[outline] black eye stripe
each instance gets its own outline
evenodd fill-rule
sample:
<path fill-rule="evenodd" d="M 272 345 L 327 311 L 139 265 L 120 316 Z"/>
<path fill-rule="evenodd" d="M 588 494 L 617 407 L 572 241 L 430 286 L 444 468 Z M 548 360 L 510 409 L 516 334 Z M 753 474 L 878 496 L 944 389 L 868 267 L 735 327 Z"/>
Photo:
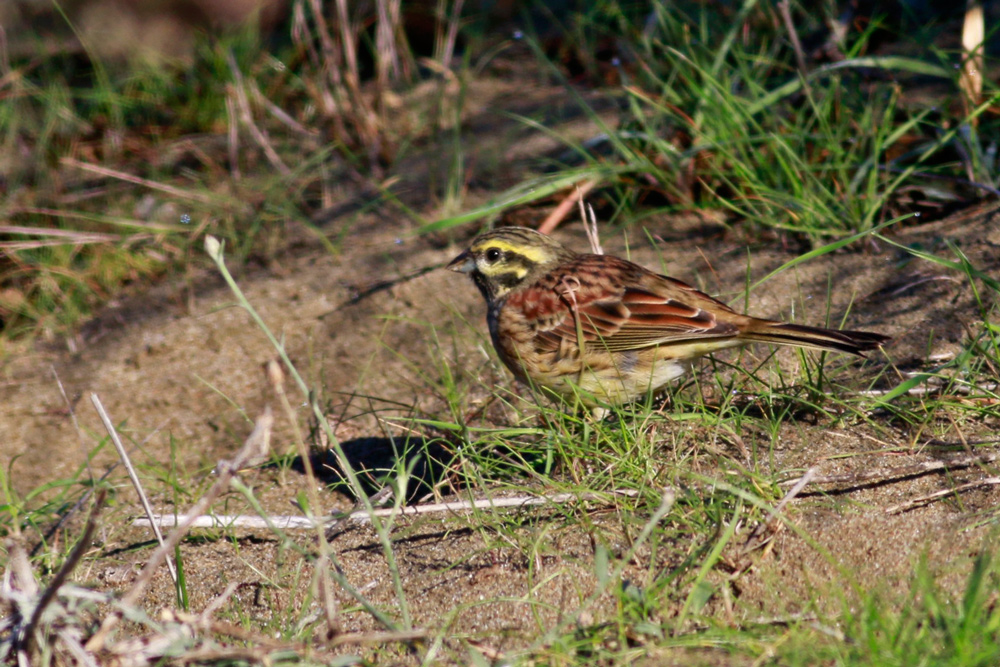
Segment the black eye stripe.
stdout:
<path fill-rule="evenodd" d="M 510 272 L 506 272 L 493 277 L 495 283 L 509 289 L 517 286 L 524 280 L 524 275 L 520 275 L 516 272 L 512 271 Z"/>

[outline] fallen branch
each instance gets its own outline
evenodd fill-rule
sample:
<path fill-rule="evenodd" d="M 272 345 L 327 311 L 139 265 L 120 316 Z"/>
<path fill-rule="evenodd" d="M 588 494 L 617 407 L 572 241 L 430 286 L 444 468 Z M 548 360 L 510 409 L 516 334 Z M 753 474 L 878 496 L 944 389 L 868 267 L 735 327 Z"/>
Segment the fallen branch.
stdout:
<path fill-rule="evenodd" d="M 574 501 L 601 501 L 607 497 L 602 494 L 588 492 L 583 494 L 561 493 L 548 496 L 521 496 L 471 500 L 377 509 L 371 511 L 361 510 L 334 516 L 331 523 L 351 522 L 362 524 L 370 522 L 372 516 L 381 517 L 411 516 L 436 513 L 470 511 L 475 509 L 512 508 L 564 503 Z M 162 528 L 182 524 L 190 527 L 211 528 L 232 528 L 267 529 L 273 526 L 283 529 L 313 529 L 317 526 L 313 520 L 299 516 L 272 516 L 266 517 L 239 515 L 158 515 L 154 514 L 151 519 L 158 522 Z M 635 497 L 639 493 L 631 490 L 614 491 L 614 496 Z M 148 527 L 151 520 L 137 517 L 132 525 L 136 527 Z"/>
<path fill-rule="evenodd" d="M 969 467 L 975 465 L 990 463 L 1000 460 L 1000 453 L 992 453 L 966 456 L 943 461 L 939 460 L 920 463 L 892 468 L 886 471 L 878 471 L 822 476 L 817 476 L 808 481 L 808 485 L 827 484 L 857 484 L 878 481 L 885 481 L 922 475 L 943 470 L 952 470 Z M 779 486 L 796 486 L 805 476 L 780 482 Z"/>
<path fill-rule="evenodd" d="M 903 512 L 931 502 L 950 495 L 962 493 L 962 492 L 984 486 L 996 485 L 1000 484 L 1000 477 L 990 477 L 966 483 L 953 488 L 942 490 L 895 505 L 885 509 L 885 514 L 894 514 Z"/>

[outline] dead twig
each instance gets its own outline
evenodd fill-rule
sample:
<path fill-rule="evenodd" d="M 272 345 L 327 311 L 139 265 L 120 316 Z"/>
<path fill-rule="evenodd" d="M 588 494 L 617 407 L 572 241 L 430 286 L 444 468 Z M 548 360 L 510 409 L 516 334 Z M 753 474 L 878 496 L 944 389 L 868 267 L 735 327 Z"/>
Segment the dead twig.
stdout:
<path fill-rule="evenodd" d="M 886 514 L 892 514 L 901 513 L 951 495 L 956 495 L 968 490 L 970 490 L 984 486 L 996 485 L 1000 484 L 1000 477 L 989 477 L 966 483 L 950 489 L 945 489 L 898 504 L 889 507 L 884 510 Z"/>
<path fill-rule="evenodd" d="M 947 390 L 950 394 L 963 395 L 973 394 L 973 390 L 992 393 L 1000 389 L 1000 383 L 991 383 L 971 384 L 963 383 L 959 382 L 951 386 L 945 386 L 944 384 L 934 385 L 924 385 L 913 387 L 906 392 L 906 395 L 919 396 L 937 394 L 942 394 Z M 860 396 L 881 396 L 889 393 L 893 390 L 863 390 L 855 393 Z"/>
<path fill-rule="evenodd" d="M 560 493 L 547 496 L 543 495 L 530 495 L 438 503 L 400 507 L 398 510 L 394 508 L 377 509 L 370 513 L 366 511 L 358 511 L 334 518 L 335 521 L 349 520 L 365 524 L 372 513 L 377 516 L 414 515 L 445 512 L 468 511 L 475 509 L 504 508 L 512 508 L 565 503 L 575 501 L 605 501 L 606 495 L 590 492 L 580 494 L 570 493 Z M 614 496 L 625 497 L 636 497 L 639 492 L 632 490 L 620 490 L 612 492 Z"/>
<path fill-rule="evenodd" d="M 992 453 L 966 456 L 944 461 L 939 460 L 922 462 L 917 464 L 895 467 L 888 470 L 813 477 L 807 484 L 815 485 L 820 484 L 841 484 L 856 485 L 873 482 L 887 482 L 931 473 L 943 470 L 955 470 L 972 466 L 990 463 L 1000 460 L 1000 453 Z M 780 482 L 780 486 L 796 486 L 808 473 L 801 477 Z"/>
<path fill-rule="evenodd" d="M 314 530 L 317 524 L 322 525 L 322 521 L 300 516 L 270 516 L 264 517 L 249 515 L 218 515 L 212 514 L 195 516 L 167 514 L 154 514 L 150 517 L 142 518 L 136 518 L 131 525 L 138 528 L 147 527 L 153 522 L 161 527 L 166 528 L 184 524 L 191 528 L 215 528 L 219 529 L 240 528 L 251 530 Z"/>

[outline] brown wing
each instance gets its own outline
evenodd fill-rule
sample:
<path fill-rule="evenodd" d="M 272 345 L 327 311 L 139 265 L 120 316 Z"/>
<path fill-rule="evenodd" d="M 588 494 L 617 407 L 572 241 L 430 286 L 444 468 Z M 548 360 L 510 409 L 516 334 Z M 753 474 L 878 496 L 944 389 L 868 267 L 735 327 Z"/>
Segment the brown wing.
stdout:
<path fill-rule="evenodd" d="M 716 314 L 730 314 L 740 319 L 728 306 L 677 280 L 655 274 L 622 259 L 601 255 L 583 255 L 568 266 L 564 266 L 542 279 L 531 290 L 545 290 L 549 316 L 536 319 L 536 347 L 539 351 L 560 350 L 564 340 L 576 343 L 581 335 L 585 344 L 609 351 L 625 351 L 698 339 L 732 337 L 740 332 L 733 322 L 719 320 Z"/>

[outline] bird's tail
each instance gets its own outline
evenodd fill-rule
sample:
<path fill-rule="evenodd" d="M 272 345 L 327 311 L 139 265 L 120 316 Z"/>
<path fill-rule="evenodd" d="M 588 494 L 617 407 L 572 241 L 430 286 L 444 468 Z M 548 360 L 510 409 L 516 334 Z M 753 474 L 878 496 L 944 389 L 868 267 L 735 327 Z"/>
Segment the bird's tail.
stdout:
<path fill-rule="evenodd" d="M 877 333 L 860 331 L 836 330 L 763 320 L 758 320 L 740 334 L 739 338 L 750 341 L 828 350 L 836 350 L 864 357 L 864 352 L 880 348 L 892 338 Z"/>

